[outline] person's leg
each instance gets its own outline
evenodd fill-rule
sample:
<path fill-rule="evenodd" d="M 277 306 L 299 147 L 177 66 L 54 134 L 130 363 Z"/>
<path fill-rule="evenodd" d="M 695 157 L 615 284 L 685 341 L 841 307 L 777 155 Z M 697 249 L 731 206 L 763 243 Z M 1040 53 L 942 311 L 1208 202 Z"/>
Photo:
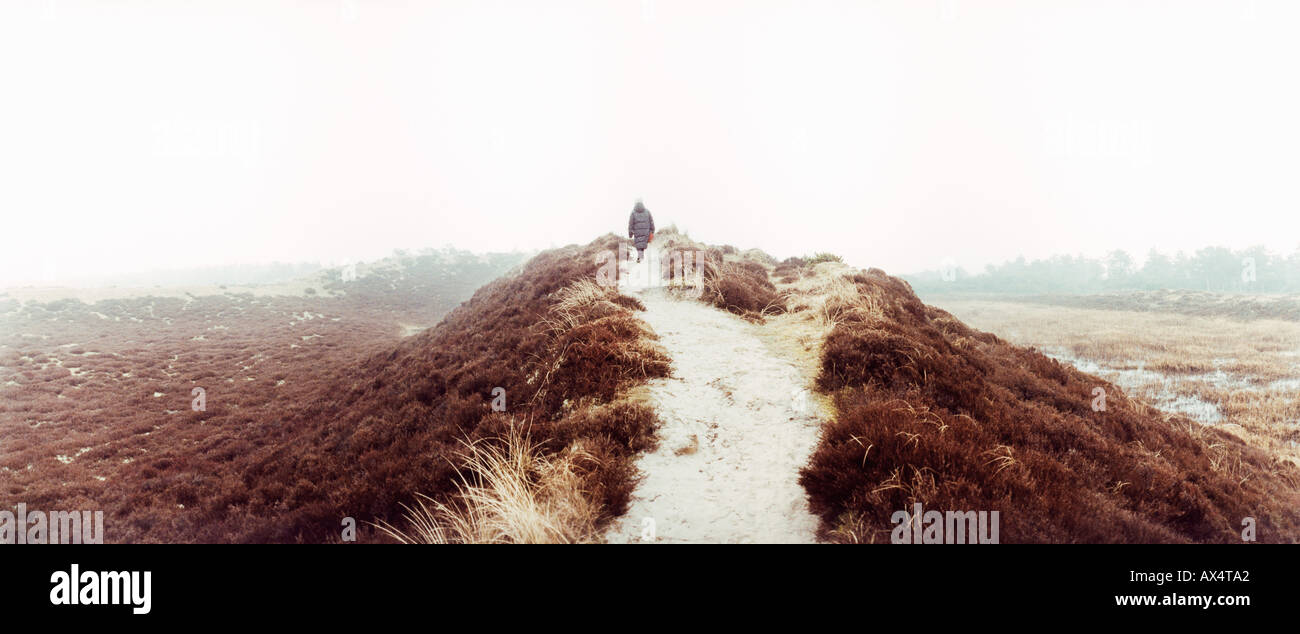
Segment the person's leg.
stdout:
<path fill-rule="evenodd" d="M 645 249 L 642 247 L 638 247 L 637 252 L 638 250 L 637 257 L 637 263 L 640 263 L 642 260 L 644 252 Z"/>

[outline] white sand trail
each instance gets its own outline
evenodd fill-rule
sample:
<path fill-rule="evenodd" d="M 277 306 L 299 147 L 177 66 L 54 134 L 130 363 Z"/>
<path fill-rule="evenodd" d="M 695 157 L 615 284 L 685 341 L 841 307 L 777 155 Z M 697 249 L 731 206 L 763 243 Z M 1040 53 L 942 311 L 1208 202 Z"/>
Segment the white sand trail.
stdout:
<path fill-rule="evenodd" d="M 655 541 L 677 543 L 805 543 L 813 541 L 817 520 L 809 511 L 804 490 L 797 482 L 798 470 L 805 465 L 815 445 L 820 424 L 806 391 L 809 382 L 792 363 L 773 354 L 756 333 L 757 326 L 697 301 L 670 298 L 661 288 L 630 289 L 648 308 L 638 315 L 655 330 L 672 359 L 673 377 L 651 381 L 647 387 L 661 420 L 659 449 L 640 458 L 638 465 L 645 477 L 636 490 L 628 514 L 613 525 L 607 536 L 614 543 L 642 541 L 652 519 Z M 656 257 L 641 266 L 657 267 Z"/>

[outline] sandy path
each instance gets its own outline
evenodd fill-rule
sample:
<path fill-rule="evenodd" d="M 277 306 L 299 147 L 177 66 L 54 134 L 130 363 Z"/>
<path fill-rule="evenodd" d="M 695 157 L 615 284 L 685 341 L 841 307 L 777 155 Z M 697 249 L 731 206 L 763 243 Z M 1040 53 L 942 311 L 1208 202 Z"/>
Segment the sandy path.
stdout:
<path fill-rule="evenodd" d="M 672 299 L 657 288 L 632 290 L 648 307 L 640 316 L 654 329 L 673 360 L 673 377 L 649 382 L 649 393 L 662 421 L 659 449 L 640 458 L 638 465 L 645 477 L 637 489 L 628 514 L 612 527 L 607 538 L 614 543 L 641 541 L 651 518 L 657 542 L 751 543 L 812 543 L 818 520 L 808 511 L 805 492 L 797 482 L 798 470 L 804 466 L 817 440 L 819 421 L 811 403 L 804 404 L 808 382 L 790 362 L 774 355 L 755 333 L 758 326 L 696 301 Z"/>

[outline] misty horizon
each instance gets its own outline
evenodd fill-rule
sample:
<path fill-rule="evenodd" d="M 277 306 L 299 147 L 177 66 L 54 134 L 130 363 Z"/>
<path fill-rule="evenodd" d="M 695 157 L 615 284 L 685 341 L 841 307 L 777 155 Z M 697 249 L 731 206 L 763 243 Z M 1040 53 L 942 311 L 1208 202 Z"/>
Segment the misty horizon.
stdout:
<path fill-rule="evenodd" d="M 642 197 L 661 225 L 674 224 L 705 242 L 763 249 L 779 258 L 831 251 L 855 266 L 904 273 L 938 269 L 950 260 L 969 272 L 1022 256 L 1033 261 L 1060 253 L 1190 252 L 1210 245 L 1291 253 L 1300 242 L 1300 194 L 1288 183 L 1298 164 L 1300 93 L 1285 77 L 1300 45 L 1291 35 L 1300 7 L 1280 2 L 1144 2 L 1116 5 L 940 2 L 929 3 L 695 4 L 675 2 L 568 2 L 543 8 L 499 3 L 257 3 L 235 11 L 216 1 L 150 9 L 79 2 L 6 5 L 0 29 L 7 92 L 0 202 L 8 217 L 0 286 L 55 283 L 96 276 L 274 262 L 360 261 L 445 243 L 474 252 L 533 251 L 619 233 L 634 200 Z"/>
<path fill-rule="evenodd" d="M 48 287 L 91 288 L 120 287 L 129 288 L 226 285 L 235 286 L 267 285 L 301 279 L 325 271 L 340 269 L 351 264 L 361 265 L 409 255 L 426 255 L 444 253 L 463 253 L 478 256 L 504 254 L 531 256 L 540 252 L 569 245 L 549 245 L 545 248 L 526 250 L 515 248 L 509 250 L 478 252 L 448 244 L 411 249 L 393 248 L 388 253 L 366 258 L 307 260 L 294 262 L 274 260 L 151 269 L 21 281 L 1 287 L 13 290 Z M 1095 254 L 1061 252 L 1030 260 L 1022 254 L 986 264 L 984 268 L 971 270 L 953 261 L 941 262 L 930 268 L 913 271 L 885 271 L 916 282 L 945 281 L 945 274 L 964 280 L 988 276 L 993 273 L 1006 277 L 1009 268 L 1042 265 L 1064 258 L 1098 262 L 1102 279 L 1110 277 L 1107 259 L 1120 251 L 1128 256 L 1135 273 L 1148 263 L 1150 253 L 1155 252 L 1171 260 L 1193 260 L 1205 250 L 1227 249 L 1221 245 L 1206 245 L 1197 249 L 1167 253 L 1155 248 L 1133 253 L 1114 249 Z M 1300 259 L 1300 247 L 1290 252 L 1267 252 L 1280 261 Z M 830 252 L 819 251 L 793 254 L 786 257 L 803 258 Z M 844 262 L 856 268 L 880 268 L 869 264 L 859 264 L 843 257 Z M 1252 245 L 1241 252 L 1263 248 L 1262 245 Z M 743 249 L 762 247 L 730 245 Z M 1270 292 L 1263 288 L 1257 292 Z"/>

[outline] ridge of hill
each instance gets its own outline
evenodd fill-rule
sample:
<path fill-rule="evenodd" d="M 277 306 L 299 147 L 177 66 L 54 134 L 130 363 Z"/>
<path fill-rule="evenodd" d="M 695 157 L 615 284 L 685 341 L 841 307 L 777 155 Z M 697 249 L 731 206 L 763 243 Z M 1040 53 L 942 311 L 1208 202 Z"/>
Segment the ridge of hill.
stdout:
<path fill-rule="evenodd" d="M 0 296 L 0 482 L 0 507 L 104 510 L 106 540 L 114 542 L 224 540 L 227 536 L 211 529 L 206 504 L 244 485 L 237 472 L 286 415 L 331 389 L 336 376 L 370 354 L 391 349 L 408 332 L 433 325 L 480 286 L 519 264 L 519 254 L 475 254 L 446 250 L 361 264 L 345 283 L 340 268 L 288 285 L 225 288 L 49 289 L 52 293 L 75 293 L 54 301 L 39 301 L 40 293 Z M 336 294 L 323 292 L 331 280 L 339 285 Z M 259 503 L 234 497 L 237 506 Z"/>
<path fill-rule="evenodd" d="M 994 335 L 969 328 L 947 312 L 921 303 L 907 282 L 873 269 L 840 273 L 824 309 L 835 315 L 820 356 L 819 390 L 833 399 L 836 412 L 801 479 L 828 540 L 854 542 L 888 541 L 894 512 L 913 510 L 915 504 L 938 511 L 1000 511 L 1003 542 L 1239 542 L 1246 518 L 1256 520 L 1259 540 L 1289 542 L 1300 539 L 1300 470 L 1215 428 L 1157 410 L 1127 396 L 1115 385 L 1030 349 L 1011 345 Z"/>
<path fill-rule="evenodd" d="M 480 288 L 433 327 L 401 339 L 394 315 L 422 314 L 443 300 L 400 260 L 357 270 L 358 278 L 315 297 L 237 295 L 35 304 L 12 301 L 0 308 L 15 331 L 0 342 L 0 421 L 7 443 L 0 459 L 8 486 L 0 490 L 0 504 L 50 508 L 104 508 L 110 541 L 338 542 L 350 518 L 366 540 L 411 537 L 411 541 L 601 541 L 608 526 L 628 509 L 638 481 L 637 458 L 656 447 L 660 415 L 641 387 L 672 374 L 672 360 L 640 314 L 647 305 L 599 281 L 610 256 L 627 245 L 610 233 L 589 243 L 545 251 Z M 1255 518 L 1260 542 L 1300 539 L 1300 470 L 1228 434 L 1129 398 L 1116 386 L 1028 348 L 1014 346 L 921 302 L 907 282 L 876 269 L 861 271 L 825 259 L 776 261 L 760 251 L 703 245 L 668 227 L 656 235 L 656 246 L 698 263 L 697 300 L 763 327 L 754 331 L 810 378 L 825 421 L 808 464 L 797 474 L 824 541 L 887 542 L 898 511 L 999 511 L 1002 542 L 1234 542 L 1246 518 Z M 205 411 L 189 411 L 190 389 L 215 385 Z M 451 276 L 466 283 L 496 264 L 467 269 Z M 516 498 L 484 498 L 504 483 Z M 468 518 L 471 523 L 445 530 L 442 522 Z M 341 314 L 322 313 L 321 302 L 334 302 Z M 483 522 L 482 503 L 499 507 Z"/>
<path fill-rule="evenodd" d="M 244 541 L 335 541 L 344 515 L 368 523 L 398 524 L 418 496 L 454 505 L 467 445 L 503 443 L 519 430 L 545 455 L 568 454 L 564 473 L 597 504 L 587 525 L 562 538 L 581 542 L 624 509 L 635 478 L 631 457 L 653 444 L 654 414 L 647 406 L 617 398 L 625 387 L 667 372 L 667 364 L 650 331 L 632 315 L 640 303 L 595 284 L 599 255 L 619 248 L 618 238 L 609 234 L 583 247 L 573 245 L 540 253 L 516 272 L 485 285 L 436 326 L 336 374 L 331 387 L 287 415 L 282 425 L 258 429 L 260 450 L 243 458 L 239 478 L 205 507 L 211 538 Z"/>

